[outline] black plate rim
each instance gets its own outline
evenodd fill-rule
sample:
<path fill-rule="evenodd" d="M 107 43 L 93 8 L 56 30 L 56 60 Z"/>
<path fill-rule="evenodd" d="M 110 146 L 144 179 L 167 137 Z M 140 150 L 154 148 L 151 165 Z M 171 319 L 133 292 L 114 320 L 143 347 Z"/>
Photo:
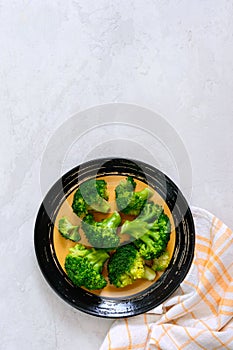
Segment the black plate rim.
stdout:
<path fill-rule="evenodd" d="M 181 192 L 174 182 L 166 175 L 158 169 L 153 166 L 134 159 L 112 157 L 110 158 L 101 158 L 88 161 L 73 168 L 66 173 L 54 183 L 44 198 L 41 204 L 36 218 L 34 232 L 34 248 L 37 261 L 43 276 L 52 289 L 66 302 L 80 311 L 91 315 L 106 318 L 119 318 L 135 316 L 149 311 L 162 303 L 174 293 L 186 276 L 191 266 L 194 257 L 195 237 L 195 229 L 192 214 L 189 205 Z M 71 178 L 78 173 L 81 165 L 83 169 L 110 163 L 115 164 L 120 164 L 124 166 L 127 164 L 134 164 L 138 165 L 143 169 L 151 169 L 156 175 L 160 174 L 165 180 L 167 184 L 171 185 L 180 201 L 187 207 L 183 220 L 188 229 L 188 239 L 189 241 L 188 248 L 185 252 L 186 256 L 183 265 L 176 272 L 176 285 L 171 285 L 167 287 L 166 293 L 161 294 L 159 300 L 153 299 L 156 292 L 166 278 L 169 278 L 169 273 L 174 270 L 174 266 L 169 267 L 159 280 L 150 288 L 144 291 L 140 294 L 120 299 L 98 296 L 81 288 L 74 287 L 56 261 L 55 253 L 49 240 L 49 235 L 44 234 L 42 242 L 39 242 L 41 225 L 47 216 L 44 203 L 47 205 L 51 202 L 51 195 L 61 183 L 66 185 L 67 179 Z M 48 230 L 53 230 L 53 225 L 51 221 L 48 223 Z M 78 295 L 78 298 L 74 298 L 74 289 Z M 52 266 L 52 273 L 51 275 L 50 266 Z M 65 191 L 66 196 L 69 191 Z"/>

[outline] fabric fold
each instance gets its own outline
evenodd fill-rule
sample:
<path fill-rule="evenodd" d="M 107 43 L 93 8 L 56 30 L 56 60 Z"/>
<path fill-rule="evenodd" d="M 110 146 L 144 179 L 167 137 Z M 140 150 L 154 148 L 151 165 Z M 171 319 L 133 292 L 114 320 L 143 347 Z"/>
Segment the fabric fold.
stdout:
<path fill-rule="evenodd" d="M 158 349 L 170 350 L 175 349 L 203 349 L 210 350 L 233 349 L 233 235 L 231 230 L 220 220 L 206 210 L 193 207 L 192 212 L 195 224 L 196 238 L 194 259 L 191 267 L 185 279 L 173 295 L 161 305 L 145 314 L 115 321 L 108 333 L 102 345 L 100 350 L 112 350 L 141 349 L 147 350 Z"/>

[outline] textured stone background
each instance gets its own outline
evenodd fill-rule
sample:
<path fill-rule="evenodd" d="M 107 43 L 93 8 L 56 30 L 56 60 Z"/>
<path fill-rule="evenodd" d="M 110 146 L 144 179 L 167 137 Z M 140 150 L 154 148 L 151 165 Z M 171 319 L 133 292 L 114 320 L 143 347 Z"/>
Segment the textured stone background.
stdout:
<path fill-rule="evenodd" d="M 1 269 L 0 300 L 1 316 L 0 327 L 1 341 L 0 348 L 4 350 L 22 349 L 27 350 L 67 350 L 71 348 L 92 350 L 98 349 L 112 321 L 99 319 L 83 314 L 66 305 L 49 288 L 38 270 L 33 251 L 33 228 L 36 214 L 42 198 L 39 179 L 40 165 L 46 145 L 56 129 L 74 113 L 95 105 L 111 102 L 121 102 L 134 103 L 154 110 L 163 115 L 181 137 L 189 155 L 193 171 L 191 204 L 208 209 L 233 228 L 233 164 L 232 160 L 233 114 L 233 1 L 222 0 L 190 1 L 179 0 L 92 1 L 88 0 L 70 1 L 11 1 L 0 1 L 0 54 L 1 166 L 0 179 L 1 185 Z M 103 134 L 90 135 L 92 141 L 99 137 L 103 142 Z M 84 141 L 79 146 L 82 153 L 88 144 Z M 73 163 L 68 161 L 64 166 L 65 171 Z"/>

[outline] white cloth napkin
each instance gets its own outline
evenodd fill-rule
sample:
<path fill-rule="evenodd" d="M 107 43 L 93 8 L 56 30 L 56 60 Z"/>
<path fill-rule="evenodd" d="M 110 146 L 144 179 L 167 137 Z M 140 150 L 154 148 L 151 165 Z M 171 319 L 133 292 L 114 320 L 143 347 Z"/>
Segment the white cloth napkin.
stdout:
<path fill-rule="evenodd" d="M 192 208 L 196 233 L 196 243 L 194 260 L 187 276 L 175 293 L 166 301 L 158 307 L 145 314 L 126 319 L 121 319 L 114 322 L 99 350 L 123 350 L 138 349 L 150 350 L 159 349 L 163 350 L 182 349 L 189 350 L 201 349 L 212 350 L 233 349 L 233 232 L 217 218 L 205 210 L 198 208 Z"/>

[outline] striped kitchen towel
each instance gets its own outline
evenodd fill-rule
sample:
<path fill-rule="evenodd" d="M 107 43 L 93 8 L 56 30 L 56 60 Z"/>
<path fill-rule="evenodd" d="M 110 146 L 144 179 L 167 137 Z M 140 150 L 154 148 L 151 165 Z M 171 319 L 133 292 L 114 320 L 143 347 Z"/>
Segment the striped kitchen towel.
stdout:
<path fill-rule="evenodd" d="M 145 314 L 129 318 L 121 319 L 114 322 L 99 350 L 122 350 L 139 349 L 152 350 L 157 349 L 171 350 L 176 349 L 189 350 L 201 349 L 212 350 L 233 349 L 233 232 L 217 218 L 205 210 L 198 208 L 192 208 L 195 225 L 196 237 L 195 256 L 189 272 L 185 279 L 175 293 L 166 301 L 158 307 Z"/>

